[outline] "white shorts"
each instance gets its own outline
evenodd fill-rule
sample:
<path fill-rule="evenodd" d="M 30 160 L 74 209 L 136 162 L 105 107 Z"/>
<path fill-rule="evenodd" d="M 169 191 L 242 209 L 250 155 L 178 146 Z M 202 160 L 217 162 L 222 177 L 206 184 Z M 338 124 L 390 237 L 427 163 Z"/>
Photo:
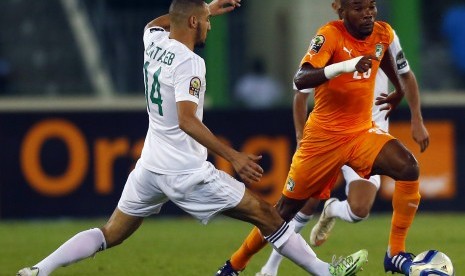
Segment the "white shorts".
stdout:
<path fill-rule="evenodd" d="M 155 173 L 146 169 L 137 161 L 135 169 L 130 173 L 118 204 L 118 208 L 124 213 L 132 216 L 145 217 L 159 213 L 163 204 L 170 200 L 179 207 L 205 224 L 213 217 L 220 212 L 236 207 L 244 196 L 245 190 L 245 185 L 224 172 L 216 169 L 210 162 L 206 162 L 205 169 L 196 173 L 177 175 L 164 175 Z"/>
<path fill-rule="evenodd" d="M 367 179 L 361 177 L 350 167 L 346 165 L 345 164 L 342 168 L 342 170 L 343 176 L 346 182 L 346 189 L 345 187 L 346 196 L 348 195 L 349 187 L 350 183 L 356 180 L 366 180 L 373 184 L 376 188 L 378 190 L 379 190 L 380 184 L 380 176 L 378 175 L 374 175 Z"/>

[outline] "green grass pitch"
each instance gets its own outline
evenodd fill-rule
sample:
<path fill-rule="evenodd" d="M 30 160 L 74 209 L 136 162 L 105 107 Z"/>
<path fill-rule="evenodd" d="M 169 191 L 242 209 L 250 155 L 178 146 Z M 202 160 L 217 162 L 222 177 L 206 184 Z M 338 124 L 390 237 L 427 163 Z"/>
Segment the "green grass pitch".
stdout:
<path fill-rule="evenodd" d="M 189 218 L 165 219 L 147 219 L 138 231 L 122 245 L 96 255 L 94 259 L 88 259 L 65 268 L 60 268 L 52 275 L 181 275 L 185 276 L 214 275 L 217 269 L 241 243 L 252 226 L 231 219 L 219 217 L 205 226 Z M 0 221 L 0 275 L 14 275 L 19 268 L 34 264 L 55 249 L 63 242 L 79 231 L 101 225 L 106 220 L 40 220 L 38 221 Z M 390 214 L 373 214 L 368 220 L 357 224 L 349 224 L 339 220 L 330 238 L 323 246 L 314 249 L 320 258 L 327 261 L 331 260 L 332 254 L 344 255 L 365 247 L 369 252 L 369 261 L 360 275 L 385 275 L 382 262 L 388 239 Z M 465 257 L 463 253 L 465 244 L 465 213 L 447 213 L 427 214 L 419 212 L 409 233 L 407 242 L 408 250 L 417 253 L 430 249 L 437 249 L 446 253 L 453 261 L 457 275 L 461 275 L 465 269 Z M 268 256 L 270 249 L 269 245 L 253 258 L 248 267 L 241 275 L 255 275 Z M 279 275 L 307 275 L 304 271 L 287 260 L 283 260 Z M 308 237 L 311 227 L 316 222 L 315 218 L 302 232 L 304 239 Z"/>

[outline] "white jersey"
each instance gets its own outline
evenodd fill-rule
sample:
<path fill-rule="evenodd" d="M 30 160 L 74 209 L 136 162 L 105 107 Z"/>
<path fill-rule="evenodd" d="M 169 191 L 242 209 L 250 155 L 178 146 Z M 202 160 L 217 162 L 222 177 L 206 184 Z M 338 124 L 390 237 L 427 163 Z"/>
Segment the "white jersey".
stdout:
<path fill-rule="evenodd" d="M 172 175 L 191 173 L 201 170 L 206 165 L 207 149 L 179 128 L 176 102 L 182 101 L 191 101 L 198 105 L 196 114 L 199 119 L 203 119 L 204 96 L 206 87 L 206 70 L 204 60 L 179 41 L 169 38 L 170 33 L 158 27 L 146 29 L 143 37 L 144 47 L 144 76 L 145 90 L 149 120 L 149 126 L 141 156 L 141 163 L 146 169 L 159 174 Z"/>
<path fill-rule="evenodd" d="M 397 70 L 397 74 L 401 75 L 410 71 L 410 68 L 408 62 L 405 57 L 401 47 L 399 39 L 396 33 L 394 31 L 394 38 L 389 48 L 391 53 L 393 57 L 396 62 Z M 388 81 L 389 81 L 387 76 L 380 68 L 376 76 L 374 92 L 374 97 L 375 99 L 383 93 L 389 93 Z M 385 120 L 385 116 L 388 110 L 381 111 L 382 106 L 378 106 L 373 104 L 372 114 L 374 122 L 382 129 L 388 133 L 388 120 Z"/>

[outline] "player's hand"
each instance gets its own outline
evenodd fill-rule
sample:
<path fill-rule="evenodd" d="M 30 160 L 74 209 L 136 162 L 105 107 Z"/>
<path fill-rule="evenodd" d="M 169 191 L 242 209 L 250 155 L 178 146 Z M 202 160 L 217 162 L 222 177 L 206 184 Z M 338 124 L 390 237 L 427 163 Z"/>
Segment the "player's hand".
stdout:
<path fill-rule="evenodd" d="M 411 127 L 412 137 L 416 143 L 420 146 L 420 151 L 423 152 L 426 150 L 429 145 L 429 134 L 427 130 L 422 121 L 411 121 Z"/>
<path fill-rule="evenodd" d="M 368 56 L 363 56 L 358 62 L 355 67 L 356 71 L 360 72 L 358 73 L 363 73 L 367 72 L 371 67 L 372 69 L 372 60 L 380 61 L 379 60 L 376 56 L 370 55 L 366 55 Z"/>
<path fill-rule="evenodd" d="M 241 6 L 240 4 L 241 0 L 213 0 L 209 5 L 210 12 L 212 16 L 219 15 L 233 11 L 236 8 Z"/>
<path fill-rule="evenodd" d="M 389 94 L 383 93 L 375 99 L 375 105 L 386 105 L 379 109 L 382 111 L 387 110 L 386 117 L 385 115 L 385 120 L 387 120 L 391 114 L 394 109 L 399 105 L 403 98 L 403 94 L 396 92 L 398 91 L 394 91 Z"/>
<path fill-rule="evenodd" d="M 262 156 L 258 156 L 250 154 L 240 153 L 231 162 L 235 170 L 239 175 L 242 180 L 246 185 L 250 185 L 259 181 L 263 175 L 263 169 L 259 166 L 257 162 L 262 159 Z"/>

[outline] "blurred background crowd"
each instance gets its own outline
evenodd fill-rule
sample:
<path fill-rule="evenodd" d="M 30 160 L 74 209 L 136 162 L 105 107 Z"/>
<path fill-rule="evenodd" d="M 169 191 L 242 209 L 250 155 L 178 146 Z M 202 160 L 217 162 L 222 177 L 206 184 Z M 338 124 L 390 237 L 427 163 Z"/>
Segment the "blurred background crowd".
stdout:
<path fill-rule="evenodd" d="M 104 98 L 135 96 L 143 98 L 143 82 L 142 67 L 143 55 L 142 32 L 145 24 L 154 18 L 167 12 L 171 0 L 1 0 L 0 8 L 0 97 L 53 97 L 86 96 Z M 212 30 L 205 49 L 197 51 L 206 59 L 208 85 L 207 96 L 210 107 L 230 108 L 245 107 L 259 108 L 284 105 L 289 106 L 292 96 L 291 79 L 317 28 L 328 21 L 336 18 L 330 7 L 331 1 L 291 0 L 244 0 L 242 8 L 224 17 L 213 18 Z M 446 93 L 458 96 L 465 93 L 465 5 L 463 0 L 428 1 L 424 0 L 378 0 L 378 19 L 388 21 L 396 29 L 408 59 L 419 81 L 422 94 L 432 95 Z M 256 101 L 243 96 L 251 90 L 257 91 Z M 259 94 L 261 90 L 267 91 L 263 98 Z"/>

